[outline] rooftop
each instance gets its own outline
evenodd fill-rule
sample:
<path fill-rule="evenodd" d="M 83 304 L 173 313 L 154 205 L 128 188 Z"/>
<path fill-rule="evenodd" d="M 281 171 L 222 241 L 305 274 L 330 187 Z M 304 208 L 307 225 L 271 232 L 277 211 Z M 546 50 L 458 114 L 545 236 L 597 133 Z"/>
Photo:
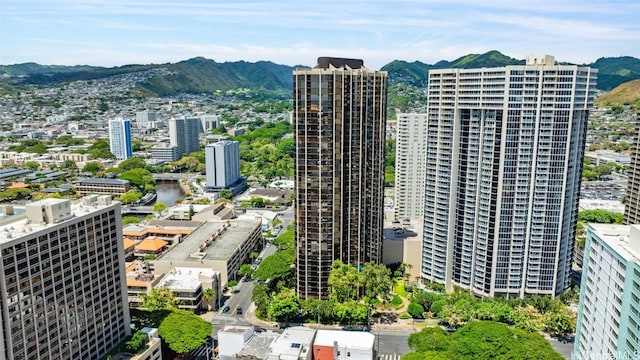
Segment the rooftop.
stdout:
<path fill-rule="evenodd" d="M 244 333 L 253 331 L 253 327 L 251 326 L 231 326 L 227 325 L 229 326 L 224 326 L 220 331 L 220 332 L 227 333 L 233 333 L 244 334 Z"/>
<path fill-rule="evenodd" d="M 226 261 L 255 229 L 261 225 L 261 220 L 256 218 L 251 220 L 230 220 L 220 221 L 214 220 L 206 222 L 201 226 L 183 239 L 181 243 L 175 245 L 171 250 L 164 254 L 160 260 L 165 261 L 188 261 L 199 262 L 201 258 L 190 257 L 193 254 L 200 253 L 208 260 L 219 260 Z M 217 233 L 220 229 L 220 234 L 211 242 L 209 246 L 200 249 L 201 244 L 205 241 L 210 239 L 212 235 Z M 228 227 L 225 231 L 222 229 Z"/>
<path fill-rule="evenodd" d="M 166 246 L 167 246 L 168 242 L 160 238 L 156 237 L 148 237 L 135 246 L 135 249 L 139 251 L 152 251 L 157 252 Z"/>
<path fill-rule="evenodd" d="M 116 179 L 100 178 L 83 178 L 85 179 L 80 179 L 75 181 L 75 183 L 80 184 L 99 184 L 118 185 L 122 185 L 127 184 L 130 182 L 127 180 Z"/>
<path fill-rule="evenodd" d="M 302 353 L 309 351 L 316 333 L 316 330 L 305 327 L 292 327 L 284 330 L 281 336 L 273 343 L 272 347 L 271 354 L 276 354 L 288 356 L 298 356 Z"/>
<path fill-rule="evenodd" d="M 384 240 L 397 240 L 399 241 L 411 238 L 422 238 L 422 223 L 413 218 L 413 221 L 407 222 L 408 221 L 393 222 L 385 220 L 383 227 L 383 236 Z"/>
<path fill-rule="evenodd" d="M 329 69 L 327 68 L 334 67 L 339 68 L 341 67 L 353 69 L 357 69 L 364 68 L 364 64 L 363 60 L 359 59 L 340 58 L 328 57 L 318 57 L 317 64 L 316 68 Z"/>
<path fill-rule="evenodd" d="M 336 341 L 339 346 L 347 347 L 353 349 L 366 349 L 364 350 L 372 349 L 374 344 L 375 336 L 369 332 L 361 331 L 323 330 L 318 330 L 314 341 L 314 345 L 325 346 L 333 346 Z"/>
<path fill-rule="evenodd" d="M 623 258 L 627 261 L 632 261 L 640 263 L 640 225 L 627 225 L 605 224 L 600 224 L 590 223 L 589 226 L 593 229 L 597 236 L 601 239 Z"/>
<path fill-rule="evenodd" d="M 216 277 L 220 274 L 212 269 L 198 268 L 176 267 L 170 272 L 158 283 L 157 287 L 165 287 L 173 291 L 186 290 L 195 291 L 201 286 L 201 282 L 199 278 L 200 274 L 211 277 Z"/>
<path fill-rule="evenodd" d="M 249 341 L 244 347 L 237 355 L 239 357 L 245 358 L 266 359 L 269 351 L 269 348 L 274 341 L 279 337 L 279 333 L 267 332 L 265 333 L 256 333 Z"/>
<path fill-rule="evenodd" d="M 112 203 L 106 204 L 93 201 L 90 205 L 83 205 L 81 201 L 72 201 L 64 199 L 54 199 L 50 198 L 27 204 L 30 206 L 47 205 L 54 205 L 69 201 L 70 203 L 71 217 L 59 222 L 49 223 L 45 223 L 37 221 L 31 221 L 25 211 L 25 207 L 17 207 L 13 210 L 19 214 L 11 216 L 7 216 L 5 221 L 1 221 L 2 217 L 0 217 L 0 244 L 5 243 L 14 239 L 26 236 L 29 234 L 47 229 L 57 225 L 98 211 L 120 203 Z"/>

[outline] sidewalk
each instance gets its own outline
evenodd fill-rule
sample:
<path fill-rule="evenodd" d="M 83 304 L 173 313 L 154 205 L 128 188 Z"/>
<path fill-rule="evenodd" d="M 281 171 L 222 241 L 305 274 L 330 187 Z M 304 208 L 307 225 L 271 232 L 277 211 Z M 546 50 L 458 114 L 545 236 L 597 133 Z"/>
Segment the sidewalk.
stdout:
<path fill-rule="evenodd" d="M 245 313 L 244 317 L 247 322 L 255 326 L 256 326 L 271 330 L 277 330 L 279 329 L 276 322 L 270 322 L 261 320 L 256 317 L 255 313 L 256 307 L 255 303 L 251 302 L 249 309 Z"/>
<path fill-rule="evenodd" d="M 412 330 L 417 332 L 418 331 L 425 327 L 425 323 L 417 323 L 412 320 L 399 320 L 391 324 L 385 324 L 375 323 L 371 326 L 371 330 L 391 331 L 395 330 L 402 331 Z M 252 302 L 244 317 L 247 322 L 255 326 L 264 328 L 270 330 L 280 330 L 277 322 L 264 321 L 256 317 L 255 312 L 256 307 Z M 346 325 L 333 324 L 303 323 L 298 325 L 315 329 L 342 330 Z M 294 322 L 288 325 L 294 326 Z"/>

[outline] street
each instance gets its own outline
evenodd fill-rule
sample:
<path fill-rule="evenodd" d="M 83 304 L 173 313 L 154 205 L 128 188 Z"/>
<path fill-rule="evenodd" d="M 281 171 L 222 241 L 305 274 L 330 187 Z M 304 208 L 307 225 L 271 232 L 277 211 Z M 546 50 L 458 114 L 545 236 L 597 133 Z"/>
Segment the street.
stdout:
<path fill-rule="evenodd" d="M 407 343 L 408 335 L 414 332 L 413 330 L 380 330 L 371 332 L 376 336 L 374 346 L 377 351 L 378 359 L 385 360 L 391 360 L 400 359 L 401 356 L 411 351 L 410 350 Z"/>

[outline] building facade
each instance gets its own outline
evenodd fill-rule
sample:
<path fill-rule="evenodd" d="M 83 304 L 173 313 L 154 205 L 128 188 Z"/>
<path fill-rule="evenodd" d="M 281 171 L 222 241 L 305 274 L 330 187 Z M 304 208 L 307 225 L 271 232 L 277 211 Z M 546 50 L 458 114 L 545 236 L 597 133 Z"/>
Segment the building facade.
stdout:
<path fill-rule="evenodd" d="M 151 148 L 151 155 L 152 159 L 163 162 L 171 162 L 179 159 L 178 154 L 178 150 L 177 146 L 173 145 L 164 144 L 160 144 L 155 146 Z"/>
<path fill-rule="evenodd" d="M 362 60 L 330 58 L 320 57 L 316 68 L 294 70 L 294 119 L 296 202 L 297 290 L 300 297 L 328 297 L 328 278 L 334 259 L 357 266 L 369 262 L 381 263 L 382 259 L 383 205 L 387 72 L 365 69 Z"/>
<path fill-rule="evenodd" d="M 81 196 L 92 194 L 110 194 L 116 196 L 120 196 L 130 190 L 131 186 L 130 182 L 127 180 L 99 178 L 86 178 L 84 179 L 76 180 L 74 183 L 76 189 L 76 193 Z"/>
<path fill-rule="evenodd" d="M 444 285 L 449 292 L 455 285 L 481 296 L 523 297 L 528 294 L 558 295 L 568 287 L 577 214 L 583 157 L 589 111 L 593 104 L 597 70 L 573 65 L 557 65 L 552 56 L 528 56 L 526 64 L 495 68 L 430 70 L 428 86 L 428 116 L 422 277 Z"/>
<path fill-rule="evenodd" d="M 573 359 L 636 359 L 640 353 L 640 225 L 620 225 L 588 224 L 587 231 L 578 314 Z"/>
<path fill-rule="evenodd" d="M 218 127 L 220 123 L 220 116 L 218 115 L 202 115 L 200 117 L 202 130 L 205 132 L 208 132 Z"/>
<path fill-rule="evenodd" d="M 0 247 L 2 258 L 0 290 L 3 295 L 0 299 L 0 309 L 3 315 L 0 325 L 3 340 L 0 344 L 0 359 L 101 359 L 131 332 L 126 292 L 120 209 L 119 203 L 111 203 L 111 197 L 85 197 L 80 204 L 72 206 L 69 200 L 57 199 L 47 199 L 26 205 L 25 214 L 3 225 L 0 229 Z"/>
<path fill-rule="evenodd" d="M 136 124 L 139 129 L 148 129 L 156 127 L 157 117 L 157 113 L 154 111 L 150 111 L 146 110 L 144 111 L 136 112 Z"/>
<path fill-rule="evenodd" d="M 637 114 L 636 127 L 636 134 L 635 143 L 632 149 L 630 168 L 628 174 L 629 175 L 628 179 L 626 195 L 627 195 L 627 201 L 625 205 L 625 211 L 624 218 L 625 224 L 640 224 L 640 110 Z"/>
<path fill-rule="evenodd" d="M 133 153 L 131 133 L 131 121 L 127 119 L 114 119 L 109 121 L 110 152 L 119 160 L 125 160 L 132 157 Z"/>
<path fill-rule="evenodd" d="M 201 123 L 199 118 L 186 118 L 175 118 L 169 120 L 169 129 L 170 145 L 177 146 L 177 157 L 180 159 L 183 155 L 198 151 L 200 150 L 199 139 L 199 135 L 201 128 Z"/>
<path fill-rule="evenodd" d="M 395 192 L 394 213 L 396 219 L 422 219 L 424 211 L 425 178 L 426 164 L 426 152 L 427 114 L 396 112 L 397 123 L 396 128 L 396 141 Z"/>
<path fill-rule="evenodd" d="M 240 161 L 239 142 L 226 140 L 205 146 L 206 175 L 207 188 L 226 188 L 237 182 L 240 178 Z"/>

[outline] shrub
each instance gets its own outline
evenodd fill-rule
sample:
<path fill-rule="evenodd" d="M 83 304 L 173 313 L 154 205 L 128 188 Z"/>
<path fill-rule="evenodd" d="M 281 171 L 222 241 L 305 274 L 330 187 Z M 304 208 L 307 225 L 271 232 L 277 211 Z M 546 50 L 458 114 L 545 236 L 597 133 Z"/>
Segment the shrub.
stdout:
<path fill-rule="evenodd" d="M 147 336 L 139 330 L 135 332 L 132 336 L 130 340 L 125 343 L 125 347 L 126 351 L 135 354 L 145 349 L 146 347 Z"/>
<path fill-rule="evenodd" d="M 403 312 L 399 314 L 399 318 L 404 320 L 409 319 L 411 319 L 412 318 L 410 314 L 407 312 Z"/>
<path fill-rule="evenodd" d="M 438 300 L 432 303 L 430 310 L 437 316 L 440 316 L 440 313 L 445 305 L 447 305 L 447 301 L 443 299 L 439 300 Z"/>
<path fill-rule="evenodd" d="M 398 295 L 394 295 L 392 299 L 391 304 L 396 307 L 401 307 L 403 305 L 403 301 Z"/>
<path fill-rule="evenodd" d="M 411 302 L 408 307 L 408 311 L 407 309 L 408 314 L 410 314 L 412 318 L 416 319 L 420 319 L 424 318 L 424 308 L 419 304 L 415 302 Z"/>

